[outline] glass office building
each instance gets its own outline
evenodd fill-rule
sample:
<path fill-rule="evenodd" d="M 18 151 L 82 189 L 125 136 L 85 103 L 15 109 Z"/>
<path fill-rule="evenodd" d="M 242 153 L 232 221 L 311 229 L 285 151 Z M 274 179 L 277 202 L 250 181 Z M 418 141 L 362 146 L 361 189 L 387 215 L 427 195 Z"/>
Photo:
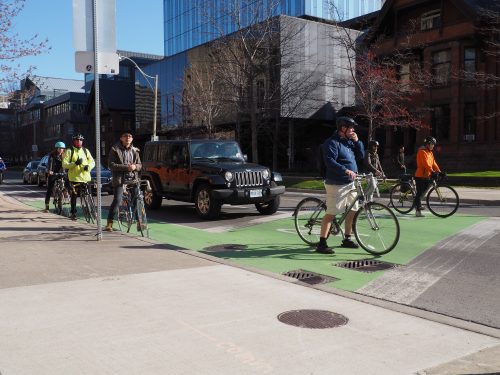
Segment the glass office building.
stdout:
<path fill-rule="evenodd" d="M 331 20 L 346 20 L 379 10 L 383 4 L 383 0 L 164 0 L 164 48 L 165 56 L 171 56 L 220 37 L 221 33 L 228 34 L 238 29 L 231 14 L 239 13 L 240 24 L 244 27 L 270 16 L 279 15 L 286 15 L 298 17 L 308 16 Z M 256 7 L 260 8 L 258 18 L 253 17 Z M 235 12 L 235 3 L 241 8 Z"/>

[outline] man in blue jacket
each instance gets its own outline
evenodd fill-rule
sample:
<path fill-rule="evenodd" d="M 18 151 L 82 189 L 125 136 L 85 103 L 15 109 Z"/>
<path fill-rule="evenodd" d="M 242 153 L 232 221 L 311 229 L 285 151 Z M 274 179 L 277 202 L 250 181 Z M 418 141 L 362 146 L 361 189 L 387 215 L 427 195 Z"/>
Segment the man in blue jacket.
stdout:
<path fill-rule="evenodd" d="M 356 159 L 364 159 L 364 148 L 363 143 L 359 140 L 355 130 L 356 123 L 351 117 L 338 117 L 336 121 L 337 129 L 336 133 L 326 140 L 321 147 L 326 170 L 325 184 L 327 209 L 321 225 L 320 241 L 316 248 L 317 252 L 325 254 L 332 254 L 335 252 L 328 247 L 326 239 L 328 235 L 332 221 L 336 215 L 344 212 L 346 208 L 352 201 L 354 197 L 350 192 L 354 188 L 354 181 L 357 175 L 358 171 Z M 358 248 L 358 244 L 351 240 L 353 218 L 358 208 L 358 203 L 356 203 L 346 216 L 344 237 L 341 246 L 348 248 Z"/>

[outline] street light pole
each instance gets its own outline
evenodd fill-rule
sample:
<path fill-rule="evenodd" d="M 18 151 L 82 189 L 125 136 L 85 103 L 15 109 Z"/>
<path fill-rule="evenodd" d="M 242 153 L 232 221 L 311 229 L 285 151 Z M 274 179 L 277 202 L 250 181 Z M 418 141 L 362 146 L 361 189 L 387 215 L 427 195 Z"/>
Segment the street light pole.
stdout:
<path fill-rule="evenodd" d="M 153 129 L 153 133 L 151 138 L 152 142 L 158 140 L 157 133 L 157 112 L 158 90 L 158 74 L 154 75 L 156 76 L 151 76 L 147 74 L 139 67 L 135 61 L 126 56 L 124 56 L 120 55 L 118 59 L 123 60 L 125 59 L 133 63 L 136 68 L 146 79 L 149 85 L 154 91 L 154 108 Z M 153 79 L 155 80 L 155 84 L 154 89 L 151 84 L 147 78 Z"/>

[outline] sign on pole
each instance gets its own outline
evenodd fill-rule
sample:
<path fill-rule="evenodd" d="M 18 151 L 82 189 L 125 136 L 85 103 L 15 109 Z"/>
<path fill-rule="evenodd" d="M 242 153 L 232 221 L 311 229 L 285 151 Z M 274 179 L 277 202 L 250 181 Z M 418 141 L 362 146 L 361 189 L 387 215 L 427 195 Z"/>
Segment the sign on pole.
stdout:
<path fill-rule="evenodd" d="M 97 22 L 96 26 L 97 38 L 97 48 L 94 47 L 94 39 L 93 10 L 94 0 L 73 0 L 73 42 L 75 50 L 75 71 L 82 73 L 94 73 L 94 54 L 97 49 L 98 53 L 98 67 L 97 72 L 100 74 L 119 74 L 119 57 L 116 51 L 116 9 L 115 0 L 102 0 L 96 1 Z"/>

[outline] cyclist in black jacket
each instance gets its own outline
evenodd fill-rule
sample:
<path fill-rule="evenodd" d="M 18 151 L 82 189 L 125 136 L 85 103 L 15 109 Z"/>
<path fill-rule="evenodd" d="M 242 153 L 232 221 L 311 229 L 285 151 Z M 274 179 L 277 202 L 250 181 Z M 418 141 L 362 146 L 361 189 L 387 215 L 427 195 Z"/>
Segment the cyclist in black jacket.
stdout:
<path fill-rule="evenodd" d="M 60 141 L 55 144 L 55 149 L 51 153 L 48 160 L 47 177 L 47 189 L 45 197 L 45 208 L 44 212 L 49 212 L 49 204 L 53 189 L 55 180 L 54 174 L 64 172 L 62 165 L 62 161 L 66 145 Z"/>

